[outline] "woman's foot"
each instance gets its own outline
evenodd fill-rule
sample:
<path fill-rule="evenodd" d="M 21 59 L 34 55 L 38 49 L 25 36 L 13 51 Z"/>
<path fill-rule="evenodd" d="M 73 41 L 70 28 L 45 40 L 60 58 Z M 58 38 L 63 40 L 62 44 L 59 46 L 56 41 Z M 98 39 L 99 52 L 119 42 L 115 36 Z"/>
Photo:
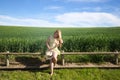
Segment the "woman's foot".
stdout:
<path fill-rule="evenodd" d="M 53 73 L 53 72 L 51 72 L 50 74 L 52 77 Z"/>

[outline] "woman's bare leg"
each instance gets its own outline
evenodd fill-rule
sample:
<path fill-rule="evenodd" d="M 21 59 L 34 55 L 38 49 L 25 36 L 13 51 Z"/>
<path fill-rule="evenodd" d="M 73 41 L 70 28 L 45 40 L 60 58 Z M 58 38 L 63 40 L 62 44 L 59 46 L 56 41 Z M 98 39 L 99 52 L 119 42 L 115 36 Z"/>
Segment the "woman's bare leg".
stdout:
<path fill-rule="evenodd" d="M 54 67 L 57 62 L 57 55 L 54 51 L 53 54 L 52 60 L 54 64 Z"/>
<path fill-rule="evenodd" d="M 53 73 L 54 65 L 53 67 L 54 64 L 51 58 L 50 63 L 50 69 L 51 73 L 50 73 L 52 77 Z"/>
<path fill-rule="evenodd" d="M 52 77 L 53 73 L 54 67 L 57 61 L 57 54 L 53 52 L 52 59 L 51 57 L 50 64 L 51 75 Z"/>

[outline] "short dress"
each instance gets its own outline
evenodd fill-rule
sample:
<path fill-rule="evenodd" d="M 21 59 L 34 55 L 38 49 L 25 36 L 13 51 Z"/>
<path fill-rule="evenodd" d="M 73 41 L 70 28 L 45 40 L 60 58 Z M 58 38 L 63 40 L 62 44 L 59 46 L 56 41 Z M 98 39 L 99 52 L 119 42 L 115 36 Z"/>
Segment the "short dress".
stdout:
<path fill-rule="evenodd" d="M 51 50 L 51 51 L 57 53 L 55 54 L 60 55 L 60 51 L 59 51 L 58 47 L 55 47 L 57 45 L 55 44 L 59 44 L 57 40 L 52 36 L 50 36 L 49 39 L 49 44 L 50 48 L 53 48 L 54 46 L 55 48 Z"/>

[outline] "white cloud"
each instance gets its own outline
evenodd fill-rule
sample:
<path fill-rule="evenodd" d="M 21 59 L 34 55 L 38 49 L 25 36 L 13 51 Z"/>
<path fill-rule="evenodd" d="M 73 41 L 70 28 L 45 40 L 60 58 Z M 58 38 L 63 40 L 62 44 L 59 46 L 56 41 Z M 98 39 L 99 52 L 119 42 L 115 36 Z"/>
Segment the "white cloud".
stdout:
<path fill-rule="evenodd" d="M 72 13 L 67 13 L 60 15 L 56 16 L 56 20 L 60 22 L 65 23 L 72 25 L 79 26 L 88 26 L 86 27 L 91 26 L 97 26 L 95 27 L 100 26 L 120 26 L 120 18 L 119 18 L 116 16 L 109 13 L 104 13 L 90 12 L 70 12 Z"/>
<path fill-rule="evenodd" d="M 16 18 L 8 16 L 2 15 L 0 15 L 0 25 L 8 25 L 21 26 L 29 26 L 42 27 L 57 27 L 62 26 L 60 27 L 65 26 L 74 26 L 72 25 L 66 24 L 62 24 L 55 22 L 56 23 L 45 20 L 37 19 L 25 18 L 19 19 L 21 18 Z"/>
<path fill-rule="evenodd" d="M 22 26 L 28 26 L 43 27 L 105 27 L 120 26 L 120 18 L 112 14 L 103 12 L 73 12 L 69 13 L 66 13 L 55 16 L 50 20 L 37 19 L 27 18 L 17 18 L 9 16 L 4 15 L 0 15 L 0 25 L 7 25 Z M 53 22 L 52 20 L 53 18 Z"/>

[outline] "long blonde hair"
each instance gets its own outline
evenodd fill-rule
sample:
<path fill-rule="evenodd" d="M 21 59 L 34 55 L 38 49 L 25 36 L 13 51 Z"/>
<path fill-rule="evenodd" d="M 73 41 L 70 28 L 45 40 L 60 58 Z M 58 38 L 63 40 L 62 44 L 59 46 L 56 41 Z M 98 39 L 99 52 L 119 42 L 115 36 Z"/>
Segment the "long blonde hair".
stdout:
<path fill-rule="evenodd" d="M 57 30 L 53 33 L 55 34 L 56 32 L 58 35 L 57 39 L 59 42 L 59 46 L 62 47 L 63 39 L 62 38 L 62 34 L 61 30 Z"/>

